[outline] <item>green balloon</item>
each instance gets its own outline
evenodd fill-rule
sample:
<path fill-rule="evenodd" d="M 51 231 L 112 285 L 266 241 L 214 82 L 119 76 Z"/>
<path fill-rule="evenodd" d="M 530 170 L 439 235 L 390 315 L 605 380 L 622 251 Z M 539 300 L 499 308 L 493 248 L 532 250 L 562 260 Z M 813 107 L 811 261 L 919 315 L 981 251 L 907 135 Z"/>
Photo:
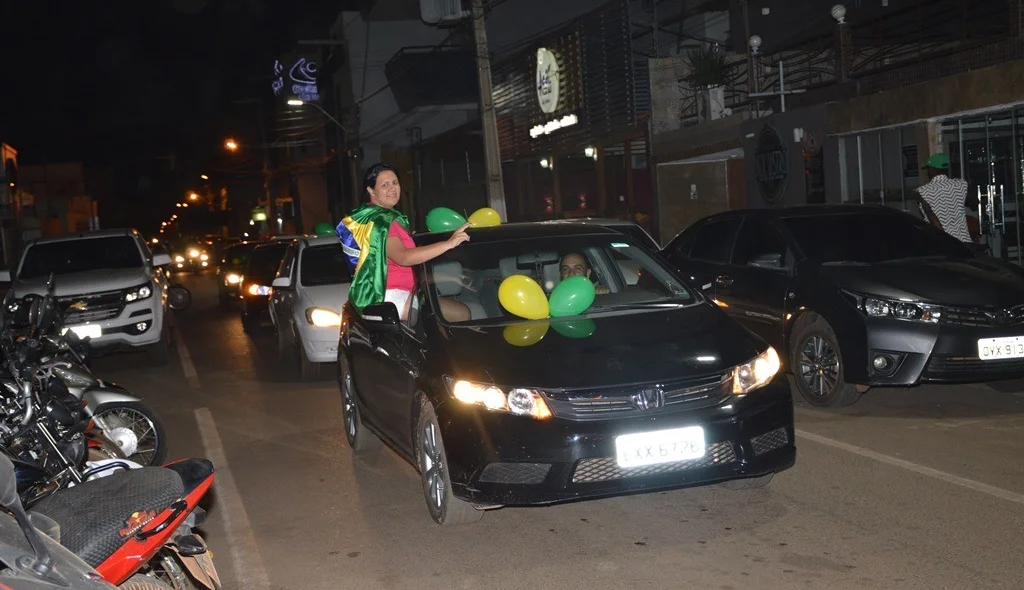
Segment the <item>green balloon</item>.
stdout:
<path fill-rule="evenodd" d="M 588 309 L 593 303 L 596 295 L 594 285 L 587 277 L 575 276 L 562 280 L 551 293 L 549 300 L 550 316 L 559 317 L 577 315 Z"/>
<path fill-rule="evenodd" d="M 459 213 L 451 209 L 444 207 L 437 207 L 428 212 L 426 219 L 426 224 L 429 231 L 434 232 L 454 231 L 466 223 L 466 219 Z"/>
<path fill-rule="evenodd" d="M 335 235 L 335 229 L 331 225 L 327 223 L 322 222 L 317 224 L 314 228 L 314 234 L 318 236 Z"/>
<path fill-rule="evenodd" d="M 591 336 L 596 330 L 596 324 L 591 318 L 581 318 L 579 319 L 555 322 L 552 323 L 552 329 L 564 337 L 577 339 Z"/>

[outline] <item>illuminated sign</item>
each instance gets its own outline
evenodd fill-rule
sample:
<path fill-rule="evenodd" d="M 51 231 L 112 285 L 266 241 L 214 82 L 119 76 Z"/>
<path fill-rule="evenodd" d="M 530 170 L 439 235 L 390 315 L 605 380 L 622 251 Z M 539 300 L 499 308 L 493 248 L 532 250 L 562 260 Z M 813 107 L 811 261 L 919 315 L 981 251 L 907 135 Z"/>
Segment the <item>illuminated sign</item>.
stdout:
<path fill-rule="evenodd" d="M 285 95 L 289 98 L 297 98 L 305 102 L 315 102 L 319 100 L 317 85 L 317 79 L 318 67 L 317 63 L 301 56 L 293 62 L 275 60 L 273 68 L 273 77 L 272 86 L 275 96 Z"/>
<path fill-rule="evenodd" d="M 547 135 L 559 129 L 577 124 L 579 120 L 575 114 L 571 114 L 559 119 L 553 120 L 541 125 L 534 126 L 530 131 L 531 138 L 536 138 L 542 135 Z"/>
<path fill-rule="evenodd" d="M 548 114 L 552 113 L 557 109 L 560 95 L 560 73 L 555 55 L 549 50 L 541 47 L 537 52 L 536 88 L 539 105 L 543 113 Z"/>
<path fill-rule="evenodd" d="M 266 210 L 262 207 L 257 207 L 252 210 L 251 220 L 261 222 L 267 220 L 267 214 Z"/>

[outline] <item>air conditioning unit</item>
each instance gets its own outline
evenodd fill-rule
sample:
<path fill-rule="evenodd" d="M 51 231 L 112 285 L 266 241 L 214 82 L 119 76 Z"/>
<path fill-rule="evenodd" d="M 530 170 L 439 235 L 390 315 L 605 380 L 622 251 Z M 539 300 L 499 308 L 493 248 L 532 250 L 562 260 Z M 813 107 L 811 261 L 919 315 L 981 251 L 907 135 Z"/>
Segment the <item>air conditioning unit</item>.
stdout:
<path fill-rule="evenodd" d="M 434 25 L 443 25 L 458 22 L 471 16 L 471 12 L 464 6 L 463 0 L 420 0 L 421 19 L 426 23 Z"/>

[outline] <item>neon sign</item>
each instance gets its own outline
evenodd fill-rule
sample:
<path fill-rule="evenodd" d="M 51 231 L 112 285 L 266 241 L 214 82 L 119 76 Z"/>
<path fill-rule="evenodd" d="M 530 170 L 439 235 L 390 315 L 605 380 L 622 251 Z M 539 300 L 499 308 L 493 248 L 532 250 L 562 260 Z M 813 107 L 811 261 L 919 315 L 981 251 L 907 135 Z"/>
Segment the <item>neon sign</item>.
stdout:
<path fill-rule="evenodd" d="M 298 58 L 289 66 L 279 60 L 274 60 L 272 89 L 276 97 L 284 93 L 290 98 L 297 98 L 305 102 L 314 102 L 319 100 L 317 85 L 318 66 L 316 62 L 303 58 Z M 291 92 L 285 92 L 286 87 Z"/>
<path fill-rule="evenodd" d="M 553 120 L 541 125 L 534 126 L 530 131 L 530 135 L 532 138 L 536 138 L 540 136 L 549 134 L 559 129 L 577 124 L 579 120 L 575 114 L 571 114 L 565 116 L 560 119 Z"/>

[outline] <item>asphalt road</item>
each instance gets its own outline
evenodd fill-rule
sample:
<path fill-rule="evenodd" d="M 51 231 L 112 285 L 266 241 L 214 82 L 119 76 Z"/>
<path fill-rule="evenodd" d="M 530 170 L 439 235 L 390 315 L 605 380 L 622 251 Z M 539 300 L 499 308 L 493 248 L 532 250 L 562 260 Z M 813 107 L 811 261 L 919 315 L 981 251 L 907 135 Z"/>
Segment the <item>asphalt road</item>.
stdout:
<path fill-rule="evenodd" d="M 104 377 L 122 383 L 154 405 L 166 423 L 172 457 L 209 456 L 219 469 L 205 532 L 226 587 L 249 590 L 367 588 L 467 589 L 742 588 L 1014 588 L 1024 588 L 1024 460 L 1024 385 L 924 387 L 912 390 L 873 390 L 853 407 L 842 411 L 822 411 L 797 403 L 798 455 L 796 467 L 780 474 L 765 489 L 740 492 L 711 487 L 538 508 L 493 510 L 475 525 L 443 529 L 429 520 L 415 469 L 386 449 L 355 459 L 343 439 L 340 400 L 331 367 L 317 383 L 298 383 L 295 367 L 277 360 L 270 330 L 251 338 L 242 331 L 237 312 L 218 308 L 212 277 L 182 279 L 193 292 L 193 306 L 178 315 L 179 346 L 169 365 L 153 369 L 133 354 L 97 360 L 96 369 Z"/>

